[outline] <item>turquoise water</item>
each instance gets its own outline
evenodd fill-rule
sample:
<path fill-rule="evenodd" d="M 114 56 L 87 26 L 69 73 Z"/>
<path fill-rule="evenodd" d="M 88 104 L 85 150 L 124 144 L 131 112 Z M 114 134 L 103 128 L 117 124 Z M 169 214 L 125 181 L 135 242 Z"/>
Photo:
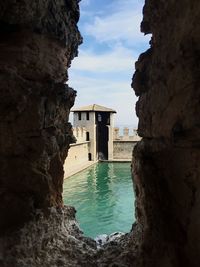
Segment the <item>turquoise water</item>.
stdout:
<path fill-rule="evenodd" d="M 76 215 L 81 228 L 86 236 L 95 237 L 100 234 L 110 234 L 116 231 L 126 232 L 130 231 L 132 224 L 135 220 L 134 215 L 134 198 L 130 167 L 130 163 L 98 163 L 77 174 L 72 176 L 64 181 L 63 197 L 65 205 L 71 205 L 75 207 L 77 211 Z"/>

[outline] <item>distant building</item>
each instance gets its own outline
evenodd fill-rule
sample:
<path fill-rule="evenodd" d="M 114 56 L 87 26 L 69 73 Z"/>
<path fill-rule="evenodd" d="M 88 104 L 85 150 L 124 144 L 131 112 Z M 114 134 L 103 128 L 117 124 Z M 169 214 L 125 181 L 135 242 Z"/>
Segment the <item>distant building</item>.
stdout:
<path fill-rule="evenodd" d="M 75 144 L 71 144 L 70 147 L 67 158 L 64 165 L 65 177 L 67 177 L 83 169 L 100 160 L 117 161 L 131 161 L 132 155 L 133 146 L 141 139 L 137 134 L 137 130 L 133 129 L 132 133 L 129 132 L 129 128 L 124 128 L 122 136 L 119 136 L 119 128 L 114 128 L 114 115 L 116 111 L 110 108 L 105 107 L 95 104 L 87 106 L 74 109 L 72 109 L 73 115 L 73 133 L 76 139 L 77 140 Z"/>
<path fill-rule="evenodd" d="M 89 150 L 89 154 L 88 158 L 93 161 L 100 160 L 113 160 L 113 133 L 114 121 L 113 117 L 116 112 L 115 110 L 95 104 L 92 105 L 86 106 L 76 109 L 71 109 L 74 113 L 74 117 L 73 126 L 76 127 L 84 127 L 86 130 L 86 141 L 90 141 Z M 77 142 L 79 139 L 77 136 Z"/>

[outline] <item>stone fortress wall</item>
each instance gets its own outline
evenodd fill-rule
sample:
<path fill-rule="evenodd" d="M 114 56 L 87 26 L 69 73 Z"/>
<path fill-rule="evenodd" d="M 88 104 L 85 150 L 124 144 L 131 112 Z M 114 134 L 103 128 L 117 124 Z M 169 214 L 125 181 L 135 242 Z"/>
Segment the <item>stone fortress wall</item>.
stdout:
<path fill-rule="evenodd" d="M 70 148 L 69 150 L 67 159 L 65 160 L 64 169 L 65 173 L 64 177 L 66 178 L 84 169 L 97 162 L 89 159 L 89 150 L 91 143 L 87 138 L 87 131 L 85 127 L 73 127 L 73 134 L 76 140 L 76 143 L 70 144 Z M 137 129 L 132 129 L 125 127 L 123 130 L 123 135 L 120 135 L 120 129 L 116 127 L 113 130 L 113 154 L 112 161 L 131 161 L 132 157 L 132 153 L 133 149 L 137 142 L 141 140 L 137 133 Z"/>
<path fill-rule="evenodd" d="M 89 151 L 89 147 L 90 143 L 89 141 L 84 141 L 86 142 L 74 143 L 76 144 L 71 144 L 70 147 L 68 154 L 68 156 L 65 161 L 64 165 L 64 169 L 65 175 L 64 173 L 64 178 L 68 177 L 88 167 L 94 163 L 94 161 L 89 161 L 88 155 Z"/>
<path fill-rule="evenodd" d="M 120 129 L 117 127 L 115 127 L 113 131 L 113 159 L 117 160 L 128 161 L 132 158 L 132 155 L 133 149 L 137 142 L 141 140 L 142 139 L 138 136 L 137 131 L 136 129 L 131 129 L 127 127 L 124 127 L 123 130 L 123 135 L 120 135 Z"/>
<path fill-rule="evenodd" d="M 113 140 L 118 141 L 132 141 L 136 142 L 141 140 L 141 137 L 138 136 L 137 129 L 133 128 L 133 129 L 128 127 L 124 127 L 123 130 L 123 135 L 120 135 L 120 129 L 119 127 L 115 127 L 113 130 Z"/>
<path fill-rule="evenodd" d="M 64 178 L 68 177 L 86 168 L 95 162 L 89 161 L 88 155 L 89 151 L 90 141 L 86 141 L 87 139 L 87 132 L 85 127 L 73 127 L 73 134 L 77 142 L 70 144 L 70 147 L 67 158 L 66 158 L 64 166 Z"/>
<path fill-rule="evenodd" d="M 76 143 L 78 143 L 85 142 L 87 138 L 86 136 L 87 132 L 86 128 L 84 127 L 73 127 L 73 134 L 77 141 Z"/>
<path fill-rule="evenodd" d="M 116 141 L 132 141 L 136 142 L 141 140 L 141 136 L 140 138 L 137 132 L 137 129 L 133 128 L 125 127 L 123 129 L 123 135 L 120 135 L 120 128 L 118 127 L 114 127 L 113 130 L 113 140 Z M 75 142 L 78 143 L 85 142 L 87 138 L 87 131 L 85 127 L 73 127 L 73 134 L 77 141 Z"/>

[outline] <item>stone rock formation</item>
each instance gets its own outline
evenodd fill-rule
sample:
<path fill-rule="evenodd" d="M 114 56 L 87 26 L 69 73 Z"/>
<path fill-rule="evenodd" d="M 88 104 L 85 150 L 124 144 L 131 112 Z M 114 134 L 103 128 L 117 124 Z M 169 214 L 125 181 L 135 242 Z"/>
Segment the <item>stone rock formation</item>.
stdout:
<path fill-rule="evenodd" d="M 139 119 L 138 134 L 144 138 L 135 148 L 133 162 L 135 191 L 137 196 L 136 205 L 136 212 L 138 224 L 142 230 L 141 235 L 142 239 L 137 254 L 136 266 L 199 266 L 200 260 L 200 218 L 199 214 L 200 184 L 200 169 L 199 165 L 200 153 L 199 147 L 200 119 L 200 66 L 199 62 L 200 48 L 200 1 L 174 0 L 166 1 L 146 0 L 144 8 L 144 18 L 140 28 L 145 34 L 152 33 L 151 47 L 148 51 L 141 55 L 136 63 L 136 71 L 133 77 L 133 85 L 136 95 L 140 97 L 135 108 Z"/>
<path fill-rule="evenodd" d="M 51 206 L 62 207 L 63 162 L 67 154 L 69 144 L 72 138 L 71 125 L 67 123 L 70 109 L 73 104 L 76 93 L 73 89 L 68 87 L 65 83 L 67 79 L 67 70 L 73 57 L 77 55 L 77 48 L 82 40 L 76 25 L 79 17 L 79 13 L 77 1 L 52 0 L 28 1 L 18 1 L 8 0 L 0 3 L 0 28 L 1 36 L 0 43 L 1 47 L 0 58 L 0 86 L 1 90 L 0 111 L 1 116 L 0 125 L 1 129 L 0 148 L 0 159 L 1 171 L 0 175 L 1 195 L 0 211 L 1 215 L 0 226 L 0 231 L 4 232 L 28 220 L 33 212 L 39 208 L 45 210 Z"/>
<path fill-rule="evenodd" d="M 36 267 L 40 266 L 45 267 L 70 266 L 94 266 L 94 255 L 96 252 L 96 242 L 89 238 L 84 237 L 82 232 L 80 231 L 75 218 L 75 209 L 71 207 L 65 207 L 61 209 L 56 208 L 49 208 L 49 215 L 47 218 L 43 212 L 38 210 L 35 217 L 22 228 L 15 232 L 15 234 L 11 233 L 7 234 L 6 238 L 1 238 L 0 241 L 4 240 L 3 247 L 1 244 L 0 257 L 0 266 L 18 267 L 25 266 Z"/>

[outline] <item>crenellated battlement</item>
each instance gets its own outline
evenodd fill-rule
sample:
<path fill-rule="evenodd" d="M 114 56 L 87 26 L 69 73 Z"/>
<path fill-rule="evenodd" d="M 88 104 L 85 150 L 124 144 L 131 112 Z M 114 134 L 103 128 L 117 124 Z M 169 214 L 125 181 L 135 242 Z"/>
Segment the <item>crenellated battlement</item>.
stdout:
<path fill-rule="evenodd" d="M 124 127 L 123 129 L 118 127 L 114 127 L 113 113 L 116 111 L 94 104 L 94 105 L 88 106 L 78 109 L 74 110 L 74 121 L 73 134 L 76 140 L 77 141 L 70 146 L 70 154 L 73 159 L 71 160 L 79 163 L 83 160 L 88 161 L 109 160 L 113 160 L 117 159 L 124 160 L 131 160 L 133 148 L 137 142 L 141 140 L 137 133 L 137 129 L 130 127 Z M 84 155 L 81 156 L 82 151 Z M 98 110 L 94 109 L 98 108 Z"/>
<path fill-rule="evenodd" d="M 85 142 L 87 139 L 87 131 L 85 127 L 73 127 L 73 134 L 77 140 L 77 143 L 81 142 Z"/>
<path fill-rule="evenodd" d="M 142 138 L 138 136 L 137 129 L 133 128 L 131 129 L 127 127 L 124 127 L 123 130 L 123 135 L 120 135 L 120 129 L 119 127 L 115 127 L 114 129 L 113 127 L 113 140 L 116 141 L 140 141 L 141 139 Z"/>
<path fill-rule="evenodd" d="M 120 135 L 120 128 L 118 127 L 114 127 L 113 130 L 113 141 L 134 141 L 136 142 L 141 140 L 141 137 L 138 136 L 137 129 L 133 128 L 124 127 L 123 130 L 123 135 Z M 87 131 L 85 127 L 73 127 L 73 134 L 75 137 L 77 141 L 77 143 L 79 143 L 87 141 Z"/>

